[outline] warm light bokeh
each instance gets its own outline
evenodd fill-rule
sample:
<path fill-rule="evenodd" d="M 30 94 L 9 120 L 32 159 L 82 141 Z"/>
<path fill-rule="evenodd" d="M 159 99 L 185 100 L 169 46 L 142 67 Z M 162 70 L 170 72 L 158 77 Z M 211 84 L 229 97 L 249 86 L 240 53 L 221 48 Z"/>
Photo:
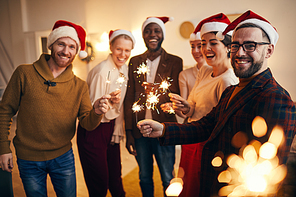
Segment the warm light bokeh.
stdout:
<path fill-rule="evenodd" d="M 255 117 L 252 123 L 252 128 L 254 136 L 259 137 L 261 137 L 265 135 L 267 131 L 267 125 L 264 119 L 265 118 L 263 118 L 259 116 Z"/>

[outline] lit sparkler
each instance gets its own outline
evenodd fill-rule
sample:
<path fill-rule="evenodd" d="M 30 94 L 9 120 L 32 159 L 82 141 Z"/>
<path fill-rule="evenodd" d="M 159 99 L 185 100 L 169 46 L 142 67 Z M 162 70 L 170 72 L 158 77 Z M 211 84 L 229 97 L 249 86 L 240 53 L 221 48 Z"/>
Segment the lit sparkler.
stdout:
<path fill-rule="evenodd" d="M 277 193 L 277 185 L 283 180 L 287 172 L 285 165 L 279 165 L 279 158 L 276 156 L 278 147 L 282 142 L 284 138 L 284 133 L 281 127 L 274 127 L 268 141 L 262 145 L 259 141 L 254 140 L 248 145 L 243 148 L 240 156 L 233 154 L 228 157 L 227 162 L 229 168 L 219 174 L 218 181 L 222 183 L 228 183 L 228 185 L 220 189 L 219 194 L 221 196 L 265 196 Z M 258 131 L 262 130 L 258 136 L 262 136 L 261 132 L 266 133 L 265 120 L 260 117 L 256 117 L 253 122 L 252 127 L 254 135 L 258 135 Z M 212 162 L 212 165 L 218 167 L 222 165 L 221 159 L 219 157 L 215 157 Z M 259 125 L 256 121 L 259 121 Z"/>
<path fill-rule="evenodd" d="M 133 112 L 136 113 L 136 124 L 138 122 L 137 113 L 141 111 L 142 109 L 143 111 L 144 106 L 138 104 L 139 100 L 135 102 L 132 107 Z"/>
<path fill-rule="evenodd" d="M 156 93 L 154 94 L 153 92 L 149 92 L 149 94 L 147 96 L 146 105 L 147 109 L 152 109 L 152 110 L 156 109 L 157 111 L 156 105 L 159 101 L 159 97 L 161 95 Z"/>
<path fill-rule="evenodd" d="M 117 84 L 119 84 L 119 88 L 121 88 L 122 84 L 126 81 L 126 78 L 124 74 L 120 72 L 119 75 L 118 79 L 116 81 Z"/>
<path fill-rule="evenodd" d="M 162 88 L 162 91 L 165 92 L 167 91 L 165 90 L 169 90 L 170 92 L 169 88 L 171 85 L 167 80 L 163 80 L 165 81 L 162 81 L 159 87 L 160 88 Z"/>
<path fill-rule="evenodd" d="M 108 75 L 106 81 L 106 83 L 105 96 L 108 92 L 109 94 L 110 81 L 111 83 L 110 78 L 110 72 L 109 70 Z"/>
<path fill-rule="evenodd" d="M 149 70 L 150 71 L 148 67 L 145 63 L 140 64 L 137 68 L 137 71 L 133 71 L 140 75 L 143 74 L 144 76 L 144 81 L 146 81 L 146 74 L 149 74 Z"/>

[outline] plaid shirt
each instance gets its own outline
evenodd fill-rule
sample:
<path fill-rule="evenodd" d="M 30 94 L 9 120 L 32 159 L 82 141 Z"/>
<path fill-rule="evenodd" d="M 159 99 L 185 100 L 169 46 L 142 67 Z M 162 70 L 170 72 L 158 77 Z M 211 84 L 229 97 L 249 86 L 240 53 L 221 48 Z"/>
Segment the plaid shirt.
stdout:
<path fill-rule="evenodd" d="M 190 144 L 208 140 L 202 152 L 201 175 L 201 186 L 200 197 L 216 195 L 218 191 L 223 185 L 218 183 L 217 178 L 220 172 L 228 168 L 225 161 L 230 154 L 239 154 L 239 150 L 231 145 L 231 141 L 233 137 L 237 132 L 242 131 L 247 134 L 249 141 L 254 139 L 263 143 L 267 141 L 274 126 L 278 125 L 283 127 L 285 136 L 285 143 L 279 147 L 278 154 L 281 163 L 286 163 L 287 157 L 289 153 L 289 149 L 295 133 L 295 122 L 296 116 L 294 104 L 287 91 L 282 88 L 274 79 L 269 69 L 267 69 L 256 77 L 243 89 L 234 96 L 229 104 L 227 104 L 236 86 L 230 86 L 224 91 L 218 104 L 210 113 L 198 121 L 192 122 L 187 124 L 165 123 L 165 133 L 164 137 L 160 138 L 160 144 L 165 145 Z M 253 119 L 257 116 L 260 116 L 264 118 L 267 124 L 268 128 L 267 134 L 260 138 L 254 136 L 251 127 Z M 214 168 L 211 163 L 212 159 L 222 151 L 224 158 L 223 165 L 218 168 Z"/>

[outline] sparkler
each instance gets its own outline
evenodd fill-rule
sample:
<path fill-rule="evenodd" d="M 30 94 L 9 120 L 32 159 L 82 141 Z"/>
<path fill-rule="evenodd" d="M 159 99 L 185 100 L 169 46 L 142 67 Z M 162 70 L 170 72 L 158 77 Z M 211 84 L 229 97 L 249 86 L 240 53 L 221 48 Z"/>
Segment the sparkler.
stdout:
<path fill-rule="evenodd" d="M 149 70 L 150 71 L 147 65 L 143 63 L 141 64 L 137 67 L 137 71 L 133 71 L 140 75 L 143 74 L 144 76 L 144 81 L 146 81 L 146 74 L 149 74 Z"/>
<path fill-rule="evenodd" d="M 110 82 L 111 82 L 110 79 L 110 72 L 109 70 L 107 78 L 106 83 L 105 95 L 109 92 Z"/>
<path fill-rule="evenodd" d="M 138 121 L 137 112 L 140 112 L 143 108 L 143 106 L 138 104 L 139 100 L 135 102 L 132 107 L 133 112 L 136 113 L 136 124 Z"/>
<path fill-rule="evenodd" d="M 284 133 L 281 127 L 275 127 L 272 131 L 268 141 L 262 145 L 259 141 L 254 140 L 248 145 L 243 148 L 240 156 L 234 154 L 228 157 L 227 162 L 229 168 L 219 174 L 218 181 L 222 183 L 228 183 L 228 185 L 220 189 L 219 196 L 265 196 L 275 194 L 277 190 L 277 185 L 285 178 L 287 171 L 285 165 L 279 165 L 279 158 L 276 156 L 278 147 L 282 142 L 284 138 Z M 265 120 L 260 117 L 256 117 L 253 122 L 252 127 L 254 135 L 262 136 L 262 133 L 266 133 Z M 212 165 L 218 167 L 222 165 L 222 159 L 216 156 L 212 161 Z"/>
<path fill-rule="evenodd" d="M 162 88 L 162 90 L 164 93 L 168 90 L 171 94 L 171 92 L 169 88 L 171 85 L 169 81 L 165 79 L 164 81 L 160 74 L 157 75 L 161 78 L 162 81 L 159 87 L 160 88 Z M 174 109 L 170 106 L 169 107 L 168 105 L 169 109 L 165 111 L 168 112 L 170 114 L 175 114 L 175 113 Z"/>
<path fill-rule="evenodd" d="M 120 72 L 119 75 L 118 80 L 117 78 L 116 83 L 120 84 L 119 85 L 119 89 L 120 89 L 122 85 L 126 80 L 126 78 L 124 74 Z"/>
<path fill-rule="evenodd" d="M 156 93 L 150 92 L 149 93 L 147 96 L 146 105 L 147 109 L 154 109 L 152 110 L 156 109 L 158 112 L 158 108 L 157 110 L 156 105 L 159 101 L 159 98 L 160 94 L 157 94 L 157 91 Z"/>

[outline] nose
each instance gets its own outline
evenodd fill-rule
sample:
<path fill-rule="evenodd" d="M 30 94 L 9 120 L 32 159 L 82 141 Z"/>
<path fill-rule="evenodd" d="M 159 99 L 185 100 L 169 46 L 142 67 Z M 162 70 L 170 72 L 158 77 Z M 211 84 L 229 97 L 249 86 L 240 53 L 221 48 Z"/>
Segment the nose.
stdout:
<path fill-rule="evenodd" d="M 193 48 L 192 51 L 192 52 L 197 53 L 198 51 L 198 47 L 197 46 Z"/>
<path fill-rule="evenodd" d="M 210 51 L 211 49 L 210 43 L 206 43 L 206 47 L 205 45 L 206 49 L 206 50 Z"/>
<path fill-rule="evenodd" d="M 64 46 L 63 51 L 64 54 L 68 55 L 70 50 L 69 51 L 69 47 L 68 46 Z"/>
<path fill-rule="evenodd" d="M 244 46 L 239 46 L 239 48 L 237 52 L 236 51 L 237 56 L 240 56 L 245 55 L 245 51 L 243 47 Z"/>

